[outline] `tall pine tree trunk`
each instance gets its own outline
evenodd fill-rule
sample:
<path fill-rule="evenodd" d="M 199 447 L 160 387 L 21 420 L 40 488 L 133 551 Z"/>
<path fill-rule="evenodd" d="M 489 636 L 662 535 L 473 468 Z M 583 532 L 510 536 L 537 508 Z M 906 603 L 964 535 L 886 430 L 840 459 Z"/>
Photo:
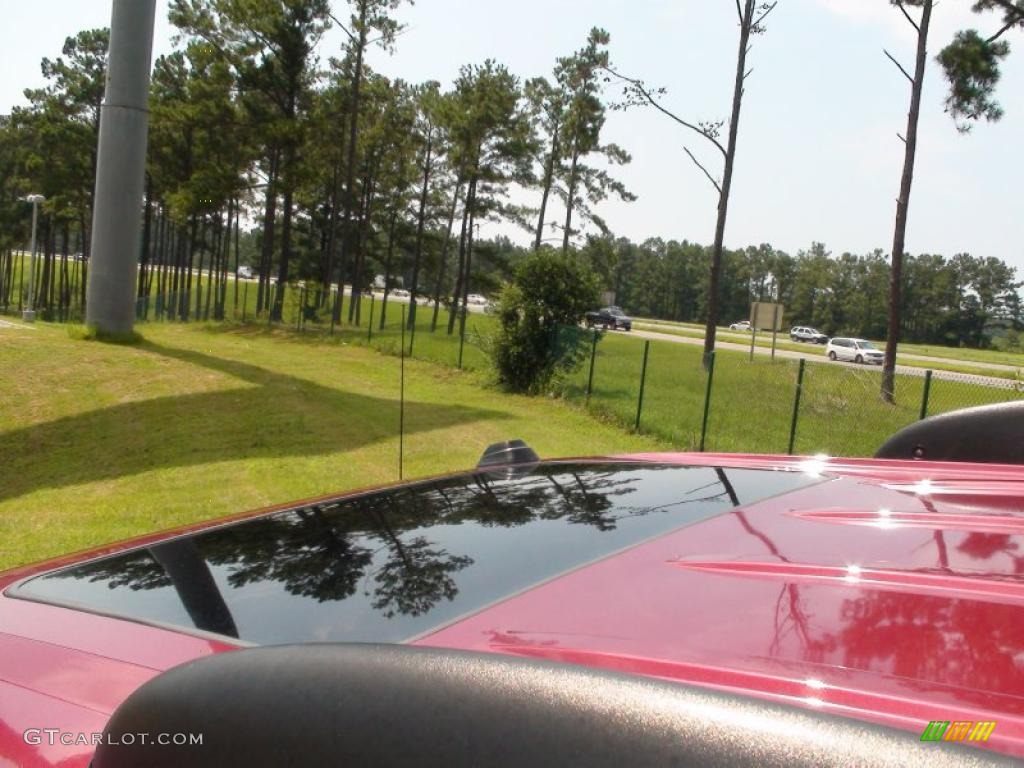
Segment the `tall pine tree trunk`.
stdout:
<path fill-rule="evenodd" d="M 348 141 L 348 153 L 346 167 L 346 186 L 344 216 L 342 230 L 342 248 L 339 281 L 339 295 L 343 296 L 347 265 L 355 245 L 353 218 L 356 205 L 355 185 L 356 181 L 356 158 L 363 58 L 367 42 L 366 16 L 368 11 L 367 0 L 358 0 L 359 4 L 360 18 L 356 56 L 353 77 L 350 127 Z M 354 279 L 350 294 L 349 323 L 358 315 L 359 289 Z"/>
<path fill-rule="evenodd" d="M 360 225 L 357 232 L 352 285 L 352 300 L 350 306 L 350 321 L 360 326 L 361 320 L 361 287 L 366 281 L 364 275 L 366 251 L 366 247 L 369 240 L 369 230 L 371 221 L 372 203 L 375 192 L 376 182 L 373 169 L 369 167 L 363 181 L 364 192 L 360 217 Z"/>
<path fill-rule="evenodd" d="M 571 226 L 577 186 L 577 171 L 579 154 L 574 146 L 572 155 L 566 199 L 566 216 L 563 237 L 563 253 L 567 255 L 570 245 L 571 231 Z"/>
<path fill-rule="evenodd" d="M 326 257 L 321 276 L 322 285 L 319 306 L 323 306 L 329 299 L 334 276 L 336 254 L 338 242 L 338 231 L 342 193 L 341 186 L 341 162 L 342 152 L 338 151 L 332 173 L 332 185 L 330 199 L 330 211 L 327 236 Z M 331 308 L 333 314 L 335 309 Z M 335 317 L 335 322 L 339 319 Z"/>
<path fill-rule="evenodd" d="M 715 232 L 709 274 L 707 318 L 705 327 L 704 362 L 705 368 L 709 363 L 711 354 L 714 350 L 719 313 L 719 295 L 725 232 L 737 144 L 738 129 L 746 74 L 746 59 L 756 6 L 755 0 L 745 0 L 737 60 L 732 107 Z"/>
<path fill-rule="evenodd" d="M 542 243 L 547 204 L 554 177 L 554 171 L 557 160 L 558 148 L 558 135 L 559 127 L 556 123 L 552 132 L 552 143 L 550 153 L 545 168 L 542 184 L 542 197 L 535 234 L 534 251 L 539 251 Z"/>
<path fill-rule="evenodd" d="M 379 326 L 381 330 L 385 329 L 387 308 L 387 301 L 391 290 L 394 248 L 395 232 L 397 217 L 397 204 L 391 212 L 388 230 L 385 266 L 385 286 L 381 304 Z"/>
<path fill-rule="evenodd" d="M 447 258 L 450 247 L 452 233 L 461 191 L 462 182 L 461 177 L 457 178 L 443 244 L 439 258 L 434 294 L 434 304 L 431 325 L 431 333 L 436 330 L 438 319 L 441 295 L 446 275 Z"/>
<path fill-rule="evenodd" d="M 474 238 L 475 214 L 475 198 L 477 183 L 474 179 L 471 190 L 470 216 L 469 221 L 465 266 L 465 275 L 463 281 L 461 316 L 461 320 L 463 328 L 465 324 L 468 312 L 468 295 L 470 288 L 470 280 L 472 268 L 472 261 Z"/>
<path fill-rule="evenodd" d="M 934 0 L 924 0 L 922 4 L 922 14 L 918 27 L 915 72 L 911 88 L 911 98 L 906 130 L 904 163 L 897 206 L 892 253 L 892 265 L 890 279 L 890 301 L 887 335 L 880 394 L 885 401 L 890 403 L 894 402 L 896 353 L 900 334 L 902 293 L 902 272 L 908 214 L 915 162 L 921 98 L 927 59 L 927 41 Z"/>
<path fill-rule="evenodd" d="M 424 232 L 429 185 L 432 168 L 432 128 L 428 128 L 423 177 L 417 220 L 417 226 L 411 285 L 409 301 L 408 328 L 414 327 L 417 307 L 417 299 L 419 284 L 419 279 L 422 256 Z"/>
<path fill-rule="evenodd" d="M 279 158 L 278 152 L 275 150 L 272 156 L 268 181 L 266 188 L 260 262 L 258 279 L 256 311 L 257 315 L 270 305 L 270 278 L 275 236 L 277 193 L 277 178 Z"/>
<path fill-rule="evenodd" d="M 286 187 L 283 204 L 281 256 L 278 273 L 277 289 L 273 300 L 272 319 L 276 321 L 282 321 L 284 296 L 288 282 L 291 250 L 291 240 L 293 205 L 293 192 L 290 182 Z"/>
<path fill-rule="evenodd" d="M 146 190 L 143 223 L 143 230 L 142 247 L 138 277 L 137 295 L 141 299 L 145 288 L 150 259 L 150 247 L 153 211 L 152 196 L 152 179 L 147 172 L 146 177 Z"/>
<path fill-rule="evenodd" d="M 207 221 L 204 215 L 200 227 L 199 244 L 198 248 L 199 258 L 195 274 L 195 317 L 198 321 L 202 319 L 202 301 L 204 293 L 203 273 L 204 259 L 207 248 Z"/>
<path fill-rule="evenodd" d="M 467 232 L 473 186 L 476 178 L 470 180 L 467 190 L 466 201 L 463 211 L 459 242 L 459 260 L 455 286 L 450 307 L 447 331 L 449 335 L 453 334 L 457 314 L 459 298 L 462 292 L 465 267 Z"/>

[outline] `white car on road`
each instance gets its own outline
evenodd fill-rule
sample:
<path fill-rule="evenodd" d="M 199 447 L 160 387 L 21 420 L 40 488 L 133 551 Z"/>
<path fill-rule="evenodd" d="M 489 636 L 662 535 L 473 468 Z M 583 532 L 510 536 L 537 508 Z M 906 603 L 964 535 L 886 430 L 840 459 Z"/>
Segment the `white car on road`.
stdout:
<path fill-rule="evenodd" d="M 876 347 L 869 341 L 862 339 L 838 337 L 830 340 L 826 347 L 826 353 L 829 359 L 833 361 L 839 360 L 860 363 L 882 364 L 884 360 L 884 352 Z"/>
<path fill-rule="evenodd" d="M 732 324 L 729 327 L 730 330 L 737 331 L 745 331 L 749 332 L 751 329 L 751 323 L 747 320 L 743 320 Z"/>

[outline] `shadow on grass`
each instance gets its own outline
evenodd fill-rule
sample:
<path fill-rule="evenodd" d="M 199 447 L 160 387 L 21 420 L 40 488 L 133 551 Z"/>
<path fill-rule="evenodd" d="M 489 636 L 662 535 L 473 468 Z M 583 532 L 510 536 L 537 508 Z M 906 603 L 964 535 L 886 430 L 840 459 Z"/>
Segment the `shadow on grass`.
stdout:
<path fill-rule="evenodd" d="M 329 325 L 309 324 L 302 331 L 278 325 L 272 328 L 263 323 L 247 322 L 211 323 L 201 326 L 204 332 L 222 336 L 269 338 L 288 343 L 309 346 L 351 346 L 374 350 L 387 356 L 398 357 L 401 340 L 401 325 L 390 324 L 383 332 L 374 324 L 372 338 L 368 339 L 365 317 L 363 326 L 340 325 L 331 333 Z M 452 369 L 457 367 L 459 343 L 458 335 L 448 335 L 440 323 L 436 332 L 431 332 L 427 326 L 418 326 L 414 337 L 407 331 L 405 337 L 406 349 L 413 345 L 414 353 L 405 359 L 436 363 Z M 469 373 L 487 373 L 487 359 L 477 332 L 470 328 L 467 332 L 462 370 Z"/>
<path fill-rule="evenodd" d="M 397 380 L 395 397 L 376 397 L 336 389 L 239 361 L 143 342 L 134 348 L 234 377 L 246 385 L 224 390 L 162 397 L 112 406 L 0 434 L 0 501 L 39 490 L 123 477 L 161 468 L 193 466 L 229 460 L 323 455 L 341 450 L 351 451 L 398 434 Z M 406 401 L 405 432 L 410 434 L 486 420 L 507 418 L 506 414 L 486 409 Z"/>

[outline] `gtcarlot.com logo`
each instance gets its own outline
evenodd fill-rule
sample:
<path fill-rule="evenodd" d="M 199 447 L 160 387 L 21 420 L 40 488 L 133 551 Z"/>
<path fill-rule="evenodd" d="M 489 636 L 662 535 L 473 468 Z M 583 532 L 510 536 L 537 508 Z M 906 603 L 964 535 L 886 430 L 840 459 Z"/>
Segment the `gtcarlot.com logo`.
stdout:
<path fill-rule="evenodd" d="M 921 737 L 921 741 L 977 741 L 984 742 L 988 740 L 996 725 L 995 721 L 930 721 Z"/>
<path fill-rule="evenodd" d="M 26 744 L 32 745 L 97 746 L 103 744 L 116 746 L 121 745 L 149 744 L 183 746 L 200 746 L 203 742 L 203 734 L 187 733 L 124 733 L 115 735 L 96 732 L 77 732 L 48 728 L 32 728 L 23 731 L 23 738 Z"/>

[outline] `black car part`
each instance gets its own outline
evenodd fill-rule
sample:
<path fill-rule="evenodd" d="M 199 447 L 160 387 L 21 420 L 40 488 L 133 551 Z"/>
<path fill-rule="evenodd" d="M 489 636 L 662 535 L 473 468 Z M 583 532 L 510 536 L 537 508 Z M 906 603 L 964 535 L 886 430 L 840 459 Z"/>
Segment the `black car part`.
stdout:
<path fill-rule="evenodd" d="M 157 768 L 245 766 L 251 768 L 362 766 L 533 766 L 588 766 L 755 766 L 759 768 L 836 765 L 896 767 L 1010 765 L 1009 759 L 955 745 L 922 743 L 917 735 L 808 711 L 642 678 L 554 663 L 496 655 L 390 645 L 305 645 L 247 649 L 204 658 L 166 672 L 140 687 L 113 713 L 91 768 Z M 142 743 L 137 734 L 202 734 L 202 743 Z"/>
<path fill-rule="evenodd" d="M 1024 400 L 969 408 L 930 417 L 904 428 L 892 436 L 875 454 L 875 458 L 894 459 L 990 463 L 1024 464 Z"/>
<path fill-rule="evenodd" d="M 541 457 L 521 439 L 515 439 L 492 444 L 486 448 L 477 465 L 478 469 L 501 466 L 529 464 L 539 463 Z"/>

